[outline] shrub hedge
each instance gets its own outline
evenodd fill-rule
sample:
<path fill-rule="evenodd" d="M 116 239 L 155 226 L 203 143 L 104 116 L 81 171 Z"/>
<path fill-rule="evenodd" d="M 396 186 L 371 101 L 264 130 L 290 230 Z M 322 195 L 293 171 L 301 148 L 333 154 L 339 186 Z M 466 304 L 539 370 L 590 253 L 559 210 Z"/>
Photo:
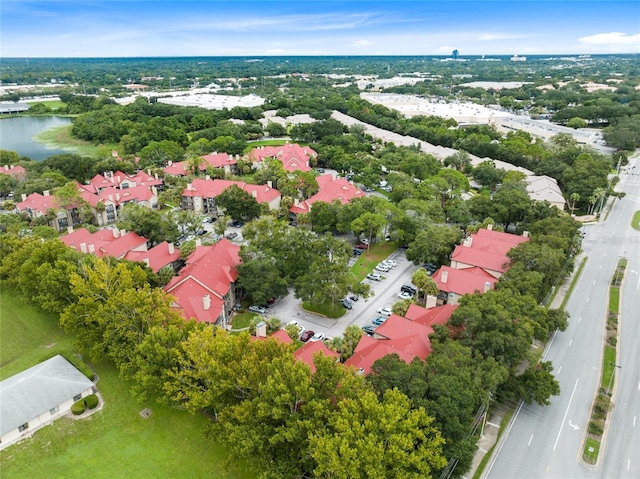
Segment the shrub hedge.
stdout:
<path fill-rule="evenodd" d="M 84 413 L 86 408 L 85 403 L 83 399 L 81 399 L 73 404 L 71 408 L 71 412 L 75 415 L 80 415 Z"/>
<path fill-rule="evenodd" d="M 98 397 L 94 394 L 93 394 L 84 398 L 84 402 L 87 408 L 89 409 L 93 409 L 97 406 L 99 401 Z"/>

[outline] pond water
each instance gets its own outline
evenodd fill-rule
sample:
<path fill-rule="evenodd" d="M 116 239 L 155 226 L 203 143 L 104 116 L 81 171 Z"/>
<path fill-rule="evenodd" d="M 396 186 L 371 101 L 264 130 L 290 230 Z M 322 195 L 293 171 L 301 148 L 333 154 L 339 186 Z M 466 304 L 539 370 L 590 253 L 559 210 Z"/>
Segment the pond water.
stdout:
<path fill-rule="evenodd" d="M 0 149 L 15 151 L 20 155 L 28 157 L 34 160 L 42 160 L 54 155 L 64 153 L 68 153 L 68 151 L 58 148 L 48 148 L 42 143 L 35 141 L 34 137 L 43 131 L 52 128 L 67 125 L 71 123 L 71 118 L 56 116 L 35 117 L 21 116 L 5 118 L 0 119 Z"/>

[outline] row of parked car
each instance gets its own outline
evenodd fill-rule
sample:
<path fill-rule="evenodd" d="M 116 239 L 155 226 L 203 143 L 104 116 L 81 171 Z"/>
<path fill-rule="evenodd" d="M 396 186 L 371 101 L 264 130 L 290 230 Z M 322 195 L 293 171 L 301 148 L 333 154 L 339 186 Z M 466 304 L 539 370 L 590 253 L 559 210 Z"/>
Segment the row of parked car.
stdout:
<path fill-rule="evenodd" d="M 327 336 L 323 333 L 319 332 L 315 332 L 312 330 L 306 330 L 303 326 L 299 325 L 297 321 L 293 320 L 286 325 L 289 326 L 293 326 L 297 327 L 298 331 L 298 336 L 300 341 L 304 342 L 313 341 L 311 342 L 319 341 L 323 341 L 327 342 L 332 340 L 333 338 Z"/>

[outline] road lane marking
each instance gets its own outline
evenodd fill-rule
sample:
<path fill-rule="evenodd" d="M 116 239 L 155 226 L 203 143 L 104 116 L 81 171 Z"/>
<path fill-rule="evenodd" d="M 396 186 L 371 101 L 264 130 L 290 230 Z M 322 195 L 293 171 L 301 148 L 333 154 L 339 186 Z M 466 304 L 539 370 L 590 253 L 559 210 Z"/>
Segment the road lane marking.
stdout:
<path fill-rule="evenodd" d="M 569 348 L 572 344 L 572 338 L 569 343 Z"/>
<path fill-rule="evenodd" d="M 602 265 L 600 265 L 598 269 L 601 270 L 602 269 Z"/>
<path fill-rule="evenodd" d="M 557 445 L 558 441 L 563 429 L 570 406 L 576 390 L 579 381 L 578 377 L 575 384 L 568 404 L 557 436 L 556 440 L 554 444 L 553 449 L 555 452 Z"/>
<path fill-rule="evenodd" d="M 581 315 L 578 320 L 578 323 L 580 323 L 582 318 Z"/>
<path fill-rule="evenodd" d="M 607 252 L 605 252 L 604 255 L 605 258 L 607 256 Z"/>
<path fill-rule="evenodd" d="M 593 285 L 597 284 L 596 283 L 596 280 L 594 280 Z"/>
<path fill-rule="evenodd" d="M 636 423 L 636 416 L 634 416 L 633 423 L 633 427 L 635 427 Z"/>
<path fill-rule="evenodd" d="M 585 302 L 586 303 L 590 302 L 589 301 L 589 297 L 588 296 Z"/>
<path fill-rule="evenodd" d="M 497 458 L 500 453 L 503 446 L 523 406 L 524 402 L 521 401 L 511 419 L 506 431 L 504 435 L 504 439 L 501 443 L 500 441 L 497 449 L 491 457 L 491 462 L 485 475 L 485 477 L 489 477 L 491 470 L 493 467 Z"/>
<path fill-rule="evenodd" d="M 562 367 L 561 365 L 558 369 L 557 374 L 559 375 L 561 371 Z"/>
<path fill-rule="evenodd" d="M 528 442 L 527 446 L 531 446 L 530 445 L 534 436 L 533 434 L 532 434 Z"/>
<path fill-rule="evenodd" d="M 629 470 L 630 466 L 630 459 L 628 459 L 627 466 L 627 471 Z"/>

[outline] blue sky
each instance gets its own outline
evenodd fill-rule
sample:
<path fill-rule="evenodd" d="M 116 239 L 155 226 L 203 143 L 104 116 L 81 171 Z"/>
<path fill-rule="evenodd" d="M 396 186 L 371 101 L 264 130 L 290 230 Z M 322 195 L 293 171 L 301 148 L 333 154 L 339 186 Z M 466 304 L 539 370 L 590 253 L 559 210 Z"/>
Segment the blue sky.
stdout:
<path fill-rule="evenodd" d="M 238 56 L 313 55 L 449 55 L 455 48 L 463 55 L 640 53 L 640 4 L 638 0 L 614 1 L 461 1 L 331 1 L 301 0 L 293 2 L 228 0 L 172 1 L 126 1 L 1 0 L 0 5 L 0 57 Z"/>

